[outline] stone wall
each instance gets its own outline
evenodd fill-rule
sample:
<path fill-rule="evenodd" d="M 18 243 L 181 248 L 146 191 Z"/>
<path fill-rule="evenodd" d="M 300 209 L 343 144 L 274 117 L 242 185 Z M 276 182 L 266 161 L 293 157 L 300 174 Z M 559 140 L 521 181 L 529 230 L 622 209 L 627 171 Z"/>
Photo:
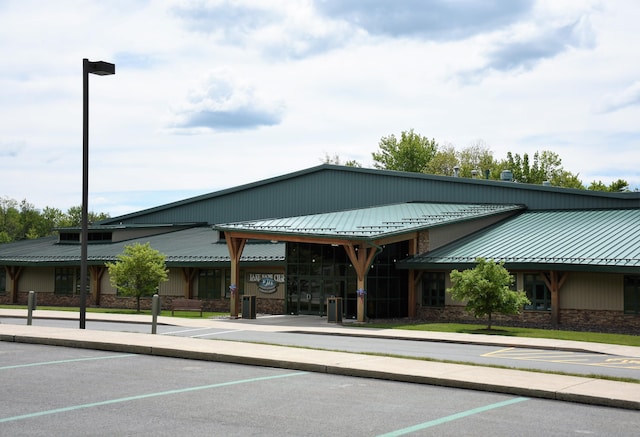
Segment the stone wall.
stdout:
<path fill-rule="evenodd" d="M 636 334 L 640 331 L 640 316 L 634 315 L 627 315 L 620 311 L 592 310 L 560 310 L 558 329 L 603 332 L 614 332 Z M 476 319 L 461 306 L 450 306 L 442 308 L 431 308 L 423 307 L 419 309 L 416 321 L 420 321 L 436 323 L 466 323 L 485 324 L 487 319 Z M 525 311 L 519 315 L 507 316 L 496 314 L 492 316 L 492 324 L 497 326 L 501 325 L 518 326 L 547 329 L 553 329 L 550 311 Z"/>

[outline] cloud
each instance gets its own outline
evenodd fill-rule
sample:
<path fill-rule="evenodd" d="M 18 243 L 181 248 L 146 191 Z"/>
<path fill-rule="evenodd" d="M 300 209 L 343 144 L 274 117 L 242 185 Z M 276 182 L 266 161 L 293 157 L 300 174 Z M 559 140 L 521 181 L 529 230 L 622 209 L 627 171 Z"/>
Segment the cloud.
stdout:
<path fill-rule="evenodd" d="M 526 16 L 534 6 L 534 0 L 487 1 L 409 0 L 398 1 L 378 0 L 361 1 L 355 0 L 276 1 L 276 2 L 214 0 L 201 2 L 191 2 L 172 9 L 173 14 L 181 20 L 186 28 L 193 32 L 203 32 L 223 44 L 261 49 L 262 54 L 271 58 L 298 59 L 327 52 L 334 49 L 345 47 L 364 36 L 396 38 L 410 38 L 426 41 L 439 41 L 460 40 L 485 32 L 491 32 L 511 25 Z"/>
<path fill-rule="evenodd" d="M 596 110 L 599 113 L 608 113 L 618 111 L 618 110 L 633 106 L 640 105 L 640 81 L 636 81 L 618 93 L 612 93 L 605 95 Z"/>
<path fill-rule="evenodd" d="M 193 134 L 220 131 L 255 129 L 261 126 L 272 126 L 280 123 L 284 110 L 284 104 L 280 101 L 269 97 L 260 92 L 253 86 L 242 82 L 227 70 L 220 70 L 209 75 L 197 86 L 189 92 L 187 103 L 174 112 L 174 119 L 169 126 L 172 133 L 183 134 Z"/>
<path fill-rule="evenodd" d="M 415 37 L 428 40 L 441 41 L 463 39 L 479 33 L 507 26 L 520 19 L 532 9 L 534 2 L 530 0 L 486 1 L 414 0 L 392 1 L 384 0 L 317 0 L 316 5 L 317 9 L 328 18 L 344 20 L 352 25 L 366 30 L 369 34 L 396 37 Z"/>
<path fill-rule="evenodd" d="M 173 14 L 180 19 L 189 31 L 204 33 L 218 43 L 256 50 L 266 57 L 274 59 L 299 59 L 325 52 L 346 45 L 352 38 L 355 32 L 348 25 L 331 22 L 318 16 L 310 1 L 243 1 L 213 0 L 206 2 L 192 2 L 172 9 Z"/>
<path fill-rule="evenodd" d="M 0 141 L 0 157 L 9 157 L 11 158 L 19 156 L 25 148 L 25 141 Z"/>
<path fill-rule="evenodd" d="M 231 40 L 238 40 L 257 29 L 267 26 L 280 19 L 279 14 L 263 2 L 255 3 L 223 1 L 210 1 L 208 2 L 189 2 L 173 8 L 173 13 L 185 22 L 189 30 L 213 34 L 220 34 Z"/>
<path fill-rule="evenodd" d="M 571 49 L 589 49 L 595 47 L 595 34 L 586 15 L 580 18 L 568 24 L 552 26 L 541 24 L 530 23 L 525 27 L 517 26 L 506 32 L 501 32 L 485 55 L 486 62 L 480 68 L 464 72 L 459 75 L 463 82 L 476 82 L 492 71 L 503 72 L 513 72 L 530 71 L 539 63 L 544 60 L 553 58 Z"/>
<path fill-rule="evenodd" d="M 143 69 L 147 70 L 157 66 L 161 61 L 152 55 L 132 52 L 127 51 L 123 51 L 115 54 L 112 59 L 119 69 L 127 68 L 136 69 Z"/>

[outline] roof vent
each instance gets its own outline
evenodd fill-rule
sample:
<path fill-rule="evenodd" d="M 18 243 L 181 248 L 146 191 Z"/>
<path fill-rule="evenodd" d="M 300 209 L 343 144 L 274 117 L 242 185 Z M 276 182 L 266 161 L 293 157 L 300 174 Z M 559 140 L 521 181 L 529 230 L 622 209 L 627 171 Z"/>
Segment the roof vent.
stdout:
<path fill-rule="evenodd" d="M 477 178 L 478 172 L 478 170 L 474 169 L 471 171 L 472 177 L 473 179 Z"/>
<path fill-rule="evenodd" d="M 460 167 L 456 165 L 456 166 L 453 167 L 454 173 L 454 177 L 459 177 Z"/>
<path fill-rule="evenodd" d="M 511 170 L 503 170 L 500 175 L 501 180 L 504 181 L 513 181 L 513 175 Z"/>

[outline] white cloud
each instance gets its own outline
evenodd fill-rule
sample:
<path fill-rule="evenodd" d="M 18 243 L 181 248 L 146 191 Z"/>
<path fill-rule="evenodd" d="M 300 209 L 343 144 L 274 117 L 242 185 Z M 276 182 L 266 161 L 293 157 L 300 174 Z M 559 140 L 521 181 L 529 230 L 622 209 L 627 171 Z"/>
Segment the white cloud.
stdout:
<path fill-rule="evenodd" d="M 630 85 L 616 93 L 610 93 L 605 95 L 596 109 L 596 111 L 604 113 L 617 111 L 627 107 L 640 105 L 640 81 L 635 81 Z"/>
<path fill-rule="evenodd" d="M 253 129 L 262 126 L 270 126 L 280 123 L 284 109 L 284 103 L 265 95 L 253 86 L 240 80 L 231 70 L 219 70 L 209 74 L 195 87 L 189 90 L 186 102 L 173 112 L 174 118 L 169 127 L 172 133 L 204 133 L 215 131 Z"/>

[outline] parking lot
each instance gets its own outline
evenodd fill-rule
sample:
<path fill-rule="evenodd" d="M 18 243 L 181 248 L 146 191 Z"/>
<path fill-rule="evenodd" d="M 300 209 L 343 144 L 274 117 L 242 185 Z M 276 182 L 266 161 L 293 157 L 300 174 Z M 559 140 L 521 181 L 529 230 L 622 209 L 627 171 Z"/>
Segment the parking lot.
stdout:
<path fill-rule="evenodd" d="M 465 435 L 522 436 L 586 434 L 628 436 L 637 434 L 638 412 L 468 390 L 243 365 L 5 342 L 0 342 L 0 372 L 3 382 L 3 395 L 0 400 L 0 434 L 16 436 L 86 435 L 230 435 L 291 436 L 336 435 L 366 436 L 385 435 Z"/>

